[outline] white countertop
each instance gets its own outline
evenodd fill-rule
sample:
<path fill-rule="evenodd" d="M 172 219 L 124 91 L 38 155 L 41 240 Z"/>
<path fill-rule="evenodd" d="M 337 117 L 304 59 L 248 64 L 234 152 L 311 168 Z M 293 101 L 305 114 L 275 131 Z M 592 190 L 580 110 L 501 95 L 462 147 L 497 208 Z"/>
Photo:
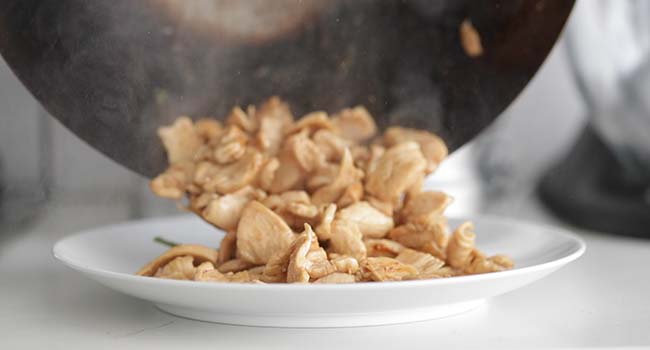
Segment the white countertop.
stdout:
<path fill-rule="evenodd" d="M 130 348 L 183 349 L 200 348 L 233 349 L 264 348 L 356 348 L 373 349 L 394 348 L 417 349 L 557 347 L 610 347 L 650 345 L 650 241 L 592 233 L 580 232 L 588 246 L 586 254 L 578 261 L 540 281 L 505 295 L 494 298 L 477 310 L 450 318 L 402 325 L 344 329 L 284 329 L 243 327 L 205 323 L 178 318 L 158 311 L 149 303 L 119 294 L 55 262 L 50 251 L 55 240 L 77 230 L 122 220 L 124 213 L 110 207 L 92 206 L 59 206 L 49 207 L 38 222 L 22 233 L 6 232 L 0 234 L 0 349 L 99 349 Z M 527 201 L 514 215 L 538 221 L 553 222 L 533 201 Z"/>

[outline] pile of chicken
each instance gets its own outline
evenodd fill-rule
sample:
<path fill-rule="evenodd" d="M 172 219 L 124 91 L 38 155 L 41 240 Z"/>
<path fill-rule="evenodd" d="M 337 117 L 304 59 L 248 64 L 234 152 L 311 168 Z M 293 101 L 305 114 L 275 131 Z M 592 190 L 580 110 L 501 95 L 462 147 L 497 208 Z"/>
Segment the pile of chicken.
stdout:
<path fill-rule="evenodd" d="M 398 127 L 390 127 L 379 137 L 372 117 L 363 106 L 343 110 L 331 116 L 324 112 L 312 112 L 295 121 L 287 104 L 274 96 L 258 109 L 250 105 L 245 111 L 235 106 L 224 125 L 213 119 L 202 119 L 193 123 L 188 117 L 181 117 L 170 126 L 159 128 L 159 134 L 168 153 L 170 167 L 151 182 L 151 190 L 159 196 L 176 200 L 188 199 L 187 207 L 210 224 L 227 232 L 218 249 L 194 245 L 177 245 L 139 270 L 138 275 L 187 280 L 209 281 L 275 283 L 343 283 L 424 279 L 500 271 L 514 266 L 510 259 L 501 255 L 488 257 L 474 247 L 475 234 L 471 223 L 463 223 L 450 235 L 443 212 L 452 199 L 441 192 L 421 191 L 425 176 L 434 171 L 448 152 L 443 140 L 429 132 Z"/>

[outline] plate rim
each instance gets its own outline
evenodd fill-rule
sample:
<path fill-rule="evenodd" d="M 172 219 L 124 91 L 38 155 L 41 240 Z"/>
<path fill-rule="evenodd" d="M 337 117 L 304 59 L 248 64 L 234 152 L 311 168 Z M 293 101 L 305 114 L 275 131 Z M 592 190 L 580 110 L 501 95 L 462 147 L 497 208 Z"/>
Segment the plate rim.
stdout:
<path fill-rule="evenodd" d="M 55 243 L 52 249 L 52 255 L 59 262 L 72 269 L 92 276 L 96 275 L 104 278 L 117 279 L 123 281 L 166 286 L 188 287 L 213 289 L 242 290 L 246 291 L 255 290 L 268 290 L 313 291 L 334 290 L 339 291 L 380 289 L 436 286 L 469 282 L 478 282 L 486 280 L 507 278 L 532 273 L 563 266 L 581 257 L 586 252 L 586 242 L 576 234 L 566 229 L 547 224 L 526 221 L 498 215 L 472 215 L 471 221 L 499 221 L 505 224 L 520 226 L 532 226 L 548 230 L 573 242 L 574 246 L 569 253 L 560 258 L 543 263 L 504 271 L 482 274 L 458 276 L 446 278 L 400 281 L 390 281 L 379 283 L 321 284 L 282 284 L 278 283 L 258 284 L 233 282 L 227 283 L 208 283 L 196 281 L 165 279 L 141 276 L 92 267 L 69 258 L 61 254 L 62 248 L 66 242 L 85 235 L 96 233 L 101 230 L 113 229 L 136 224 L 144 224 L 155 221 L 169 221 L 192 218 L 191 214 L 178 215 L 130 220 L 114 224 L 104 225 L 76 232 L 60 239 Z M 468 220 L 467 217 L 449 216 L 450 219 Z"/>

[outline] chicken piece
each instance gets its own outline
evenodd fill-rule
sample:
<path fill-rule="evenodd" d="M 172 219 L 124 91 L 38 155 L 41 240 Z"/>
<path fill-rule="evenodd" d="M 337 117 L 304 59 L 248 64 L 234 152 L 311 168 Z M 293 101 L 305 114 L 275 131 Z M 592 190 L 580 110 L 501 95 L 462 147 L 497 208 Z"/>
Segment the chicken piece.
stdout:
<path fill-rule="evenodd" d="M 337 202 L 345 190 L 350 186 L 361 179 L 362 173 L 354 166 L 351 155 L 348 149 L 346 149 L 342 158 L 336 178 L 329 184 L 320 188 L 313 193 L 312 198 L 312 202 L 317 205 L 333 203 Z"/>
<path fill-rule="evenodd" d="M 218 253 L 215 249 L 199 245 L 182 244 L 171 248 L 141 268 L 136 274 L 142 276 L 153 276 L 159 268 L 165 265 L 177 257 L 190 256 L 194 258 L 194 263 L 200 264 L 207 261 L 216 264 L 218 255 Z"/>
<path fill-rule="evenodd" d="M 221 196 L 214 196 L 205 209 L 200 213 L 203 219 L 221 229 L 226 230 L 232 230 L 236 229 L 238 223 L 242 212 L 247 203 L 253 200 L 262 200 L 265 196 L 264 192 L 250 186 L 246 186 L 232 193 Z"/>
<path fill-rule="evenodd" d="M 331 224 L 335 217 L 336 212 L 337 208 L 336 204 L 330 204 L 323 207 L 321 211 L 320 222 L 316 227 L 315 230 L 318 240 L 329 240 L 331 237 Z"/>
<path fill-rule="evenodd" d="M 312 246 L 306 257 L 308 262 L 306 266 L 307 271 L 309 275 L 310 279 L 317 279 L 335 272 L 338 270 L 328 259 L 327 254 L 324 249 L 320 248 L 317 244 L 317 240 L 314 238 L 312 241 Z M 314 248 L 314 242 L 317 245 Z"/>
<path fill-rule="evenodd" d="M 366 163 L 365 170 L 366 174 L 373 172 L 376 168 L 378 164 L 379 160 L 384 154 L 386 150 L 383 146 L 374 144 L 370 146 L 369 158 Z"/>
<path fill-rule="evenodd" d="M 292 243 L 292 245 L 283 251 L 278 253 L 270 258 L 268 262 L 264 267 L 264 270 L 260 279 L 262 282 L 269 283 L 286 283 L 288 265 L 291 254 L 296 246 L 299 243 L 297 239 Z"/>
<path fill-rule="evenodd" d="M 436 217 L 441 216 L 446 208 L 452 203 L 453 199 L 449 196 L 442 192 L 432 191 L 427 191 L 410 198 L 407 200 L 405 205 L 401 212 L 401 215 L 404 221 L 409 222 L 425 219 L 428 217 Z"/>
<path fill-rule="evenodd" d="M 352 274 L 337 272 L 335 272 L 320 278 L 314 281 L 314 283 L 321 284 L 336 284 L 355 283 L 356 281 L 355 276 Z"/>
<path fill-rule="evenodd" d="M 233 163 L 225 165 L 206 164 L 205 162 L 199 164 L 195 173 L 194 180 L 198 185 L 202 186 L 204 190 L 211 192 L 217 192 L 221 194 L 225 194 L 234 192 L 252 183 L 256 178 L 263 162 L 262 155 L 257 151 L 252 148 L 248 148 L 242 158 Z"/>
<path fill-rule="evenodd" d="M 192 120 L 188 117 L 184 116 L 178 118 L 172 125 L 164 127 L 158 128 L 158 135 L 162 142 L 166 150 L 169 164 L 172 165 L 192 161 L 194 156 L 203 144 L 203 141 L 195 129 Z"/>
<path fill-rule="evenodd" d="M 254 113 L 250 114 L 245 113 L 239 106 L 235 106 L 231 111 L 229 115 L 226 120 L 226 123 L 231 126 L 235 126 L 239 128 L 247 133 L 251 134 L 257 131 L 259 127 L 259 124 L 255 114 L 255 108 L 249 110 Z"/>
<path fill-rule="evenodd" d="M 290 111 L 288 105 L 276 97 L 272 97 L 262 105 L 256 114 L 259 120 L 259 130 L 256 136 L 256 140 L 265 155 L 276 155 L 280 149 L 286 129 L 287 131 L 293 123 L 293 116 Z"/>
<path fill-rule="evenodd" d="M 217 261 L 217 265 L 220 265 L 234 258 L 236 251 L 236 243 L 237 239 L 236 235 L 236 231 L 233 230 L 228 232 L 221 241 L 219 248 Z"/>
<path fill-rule="evenodd" d="M 389 238 L 400 243 L 405 246 L 414 249 L 419 249 L 425 244 L 430 241 L 434 242 L 440 247 L 446 247 L 448 237 L 446 233 L 446 219 L 443 217 L 437 217 L 433 218 L 428 218 L 426 220 L 411 222 L 393 228 L 388 234 Z"/>
<path fill-rule="evenodd" d="M 343 155 L 345 149 L 352 145 L 351 144 L 332 131 L 327 129 L 322 129 L 317 131 L 313 134 L 312 139 L 321 152 L 328 161 L 339 162 Z"/>
<path fill-rule="evenodd" d="M 269 191 L 274 181 L 275 175 L 280 166 L 280 161 L 274 157 L 266 161 L 262 167 L 258 176 L 258 182 L 261 189 L 265 191 Z"/>
<path fill-rule="evenodd" d="M 271 257 L 289 247 L 294 240 L 295 236 L 288 225 L 283 221 L 281 217 L 257 201 L 251 201 L 246 206 L 243 211 L 237 230 L 237 256 L 242 259 L 256 265 L 266 264 Z"/>
<path fill-rule="evenodd" d="M 289 128 L 288 134 L 293 134 L 299 132 L 306 131 L 311 137 L 316 131 L 324 129 L 327 130 L 334 130 L 334 126 L 332 122 L 325 111 L 316 111 L 307 114 L 300 119 Z"/>
<path fill-rule="evenodd" d="M 458 227 L 454 232 L 446 248 L 447 262 L 452 268 L 463 269 L 468 266 L 472 258 L 472 254 L 474 250 L 475 238 L 474 228 L 473 224 L 469 222 L 465 222 Z"/>
<path fill-rule="evenodd" d="M 367 202 L 359 202 L 339 211 L 336 215 L 337 219 L 350 222 L 355 224 L 364 237 L 377 238 L 383 238 L 394 226 L 393 218 L 384 214 L 372 206 Z"/>
<path fill-rule="evenodd" d="M 318 147 L 309 137 L 306 129 L 289 137 L 284 144 L 285 151 L 291 153 L 298 164 L 304 172 L 310 173 L 321 167 L 326 161 L 325 156 Z"/>
<path fill-rule="evenodd" d="M 220 196 L 214 193 L 204 192 L 199 191 L 199 194 L 191 194 L 189 197 L 189 209 L 199 215 L 203 215 L 201 213 L 213 200 L 217 200 Z"/>
<path fill-rule="evenodd" d="M 265 199 L 262 203 L 281 217 L 291 227 L 297 229 L 303 228 L 305 223 L 314 224 L 318 222 L 319 211 L 317 207 L 311 203 L 309 196 L 305 191 L 288 191 L 278 195 L 272 195 Z"/>
<path fill-rule="evenodd" d="M 305 229 L 303 233 L 299 235 L 296 239 L 298 243 L 296 245 L 290 256 L 287 271 L 287 283 L 305 283 L 309 282 L 310 276 L 308 272 L 308 268 L 310 264 L 307 255 L 311 248 L 313 240 L 315 240 L 315 235 L 309 225 L 305 224 Z"/>
<path fill-rule="evenodd" d="M 261 278 L 264 272 L 265 268 L 265 266 L 261 265 L 263 266 L 258 266 L 250 268 L 251 269 L 246 270 L 251 280 L 251 282 L 260 282 L 260 278 Z"/>
<path fill-rule="evenodd" d="M 203 118 L 197 120 L 194 124 L 194 128 L 196 133 L 201 137 L 204 143 L 209 143 L 216 142 L 221 136 L 223 132 L 223 127 L 220 122 L 214 119 L 210 118 Z"/>
<path fill-rule="evenodd" d="M 366 191 L 380 200 L 391 202 L 400 197 L 418 178 L 425 169 L 426 165 L 426 161 L 423 156 L 417 143 L 413 142 L 404 142 L 388 149 L 381 157 L 378 161 L 376 168 L 367 176 L 366 185 Z"/>
<path fill-rule="evenodd" d="M 441 260 L 431 255 L 431 254 L 419 252 L 411 249 L 404 249 L 395 258 L 396 260 L 414 267 L 418 270 L 418 278 L 422 279 L 435 278 L 439 277 L 438 270 L 443 267 L 445 263 Z"/>
<path fill-rule="evenodd" d="M 418 143 L 424 156 L 427 161 L 426 173 L 432 173 L 438 166 L 448 155 L 448 150 L 443 140 L 437 136 L 427 131 L 398 127 L 390 127 L 385 132 L 383 136 L 383 140 L 386 147 L 391 147 L 404 142 L 413 141 Z"/>
<path fill-rule="evenodd" d="M 387 239 L 365 239 L 364 242 L 366 246 L 367 250 L 367 257 L 389 257 L 394 258 L 403 251 L 406 247 L 395 241 Z"/>
<path fill-rule="evenodd" d="M 362 234 L 354 223 L 338 219 L 335 219 L 331 225 L 331 234 L 329 248 L 332 252 L 344 255 L 352 256 L 358 260 L 360 260 L 366 257 L 366 247 L 362 239 Z"/>
<path fill-rule="evenodd" d="M 418 272 L 416 268 L 410 265 L 401 262 L 395 259 L 386 257 L 370 257 L 361 261 L 361 273 L 364 279 L 381 282 L 384 281 L 396 281 L 407 280 L 417 278 Z"/>
<path fill-rule="evenodd" d="M 361 181 L 356 181 L 345 189 L 342 194 L 337 203 L 338 206 L 343 208 L 359 202 L 363 197 L 363 193 L 364 189 Z"/>
<path fill-rule="evenodd" d="M 464 19 L 459 28 L 459 33 L 461 40 L 461 45 L 464 51 L 469 57 L 473 58 L 477 58 L 483 54 L 483 48 L 480 35 L 469 19 Z"/>
<path fill-rule="evenodd" d="M 421 251 L 430 254 L 435 257 L 445 262 L 447 258 L 446 254 L 445 249 L 441 248 L 435 241 L 428 241 L 418 248 Z"/>
<path fill-rule="evenodd" d="M 347 108 L 342 110 L 333 116 L 331 120 L 335 128 L 341 135 L 345 139 L 358 143 L 366 141 L 373 137 L 377 132 L 377 127 L 372 116 L 370 114 L 363 105 L 352 108 Z"/>
<path fill-rule="evenodd" d="M 154 194 L 160 197 L 179 200 L 184 197 L 187 185 L 191 182 L 191 175 L 193 171 L 193 165 L 190 163 L 183 163 L 181 164 L 176 164 L 171 166 L 164 172 L 153 179 L 150 183 L 150 188 Z"/>
<path fill-rule="evenodd" d="M 505 269 L 511 269 L 514 267 L 514 263 L 512 259 L 510 257 L 503 255 L 495 255 L 490 257 L 489 256 L 488 260 L 500 266 Z"/>
<path fill-rule="evenodd" d="M 322 187 L 333 183 L 339 174 L 340 166 L 339 164 L 325 163 L 318 169 L 307 179 L 306 183 L 306 187 L 308 191 L 313 192 Z"/>
<path fill-rule="evenodd" d="M 195 273 L 195 266 L 193 265 L 194 257 L 187 255 L 189 256 L 180 256 L 175 258 L 156 271 L 154 277 L 169 279 L 186 280 L 193 280 Z"/>
<path fill-rule="evenodd" d="M 229 282 L 228 278 L 219 271 L 212 266 L 204 265 L 203 264 L 196 268 L 196 273 L 193 278 L 195 281 L 208 282 Z"/>
<path fill-rule="evenodd" d="M 356 258 L 344 255 L 339 255 L 332 258 L 331 263 L 334 267 L 337 272 L 349 274 L 356 274 L 359 270 L 359 264 Z"/>
<path fill-rule="evenodd" d="M 371 205 L 378 210 L 387 216 L 391 216 L 392 217 L 394 213 L 393 204 L 379 200 L 379 199 L 370 196 L 366 196 L 365 200 Z"/>
<path fill-rule="evenodd" d="M 246 270 L 256 266 L 255 265 L 241 259 L 233 259 L 220 264 L 217 268 L 220 272 L 225 273 L 232 272 L 234 273 Z"/>
<path fill-rule="evenodd" d="M 278 156 L 279 166 L 274 175 L 273 180 L 268 190 L 272 193 L 279 193 L 294 189 L 302 189 L 306 177 L 306 173 L 296 159 L 294 154 L 288 150 L 283 149 Z"/>

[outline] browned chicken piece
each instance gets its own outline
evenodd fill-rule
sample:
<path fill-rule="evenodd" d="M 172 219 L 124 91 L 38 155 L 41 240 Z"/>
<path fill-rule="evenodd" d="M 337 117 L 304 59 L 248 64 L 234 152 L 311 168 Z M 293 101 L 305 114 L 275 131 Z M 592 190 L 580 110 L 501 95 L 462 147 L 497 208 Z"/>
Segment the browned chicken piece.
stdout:
<path fill-rule="evenodd" d="M 350 256 L 343 255 L 339 255 L 331 258 L 331 263 L 335 268 L 337 272 L 349 274 L 356 274 L 359 270 L 359 265 L 358 260 Z"/>
<path fill-rule="evenodd" d="M 161 197 L 178 200 L 183 198 L 186 191 L 186 187 L 191 181 L 191 175 L 193 171 L 193 163 L 183 163 L 170 166 L 166 171 L 153 179 L 150 183 L 150 188 L 152 192 Z"/>
<path fill-rule="evenodd" d="M 311 248 L 313 240 L 315 240 L 315 235 L 309 225 L 305 224 L 305 229 L 303 233 L 299 235 L 296 239 L 298 243 L 296 245 L 289 258 L 289 263 L 287 269 L 287 283 L 305 283 L 309 282 L 310 276 L 308 272 L 308 268 L 310 264 L 307 255 Z"/>
<path fill-rule="evenodd" d="M 445 262 L 427 253 L 420 252 L 410 249 L 404 249 L 395 258 L 396 260 L 414 267 L 418 270 L 418 278 L 422 279 L 435 278 L 439 277 L 438 270 L 444 266 Z"/>
<path fill-rule="evenodd" d="M 448 155 L 448 150 L 443 140 L 437 136 L 427 131 L 398 127 L 390 127 L 385 132 L 383 137 L 384 143 L 388 148 L 404 142 L 413 141 L 418 143 L 427 162 L 426 172 L 429 173 L 433 172 L 438 166 Z"/>
<path fill-rule="evenodd" d="M 514 266 L 514 262 L 510 257 L 503 255 L 498 254 L 500 255 L 495 255 L 488 258 L 488 260 L 504 268 L 505 269 L 512 269 Z"/>
<path fill-rule="evenodd" d="M 246 270 L 251 280 L 251 282 L 260 282 L 260 280 L 264 272 L 265 268 L 265 266 L 261 265 L 263 266 L 257 266 Z"/>
<path fill-rule="evenodd" d="M 344 109 L 332 116 L 332 122 L 335 128 L 341 135 L 345 139 L 358 143 L 366 141 L 374 137 L 377 132 L 377 127 L 372 116 L 370 114 L 364 106 L 356 106 L 358 107 Z"/>
<path fill-rule="evenodd" d="M 290 111 L 288 105 L 275 96 L 263 104 L 256 114 L 260 122 L 259 130 L 256 136 L 256 140 L 265 155 L 276 155 L 280 149 L 286 129 L 287 131 L 293 123 L 293 116 Z"/>
<path fill-rule="evenodd" d="M 402 196 L 405 191 L 418 179 L 421 173 L 425 170 L 426 162 L 417 143 L 413 142 L 404 142 L 388 149 L 381 157 L 378 161 L 376 168 L 368 174 L 366 182 L 366 191 L 378 199 L 391 202 Z"/>
<path fill-rule="evenodd" d="M 225 273 L 231 272 L 235 273 L 255 267 L 255 265 L 241 259 L 233 259 L 220 264 L 217 268 L 220 272 Z"/>
<path fill-rule="evenodd" d="M 383 146 L 374 144 L 370 146 L 369 156 L 368 160 L 366 164 L 365 171 L 368 175 L 369 174 L 375 170 L 379 161 L 385 152 L 386 150 Z"/>
<path fill-rule="evenodd" d="M 168 161 L 170 165 L 187 162 L 191 162 L 194 158 L 194 156 L 203 144 L 201 138 L 195 129 L 192 120 L 188 117 L 180 117 L 170 126 L 158 128 L 158 134 L 163 143 L 168 157 Z"/>
<path fill-rule="evenodd" d="M 207 207 L 210 202 L 219 198 L 220 196 L 215 193 L 204 192 L 200 192 L 197 194 L 190 194 L 189 199 L 189 209 L 195 213 L 201 216 L 202 211 Z"/>
<path fill-rule="evenodd" d="M 332 131 L 327 129 L 320 129 L 313 134 L 312 139 L 313 141 L 328 161 L 338 162 L 342 157 L 345 149 L 350 146 L 350 142 L 344 139 Z"/>
<path fill-rule="evenodd" d="M 249 111 L 254 112 L 250 115 L 243 110 L 238 106 L 232 109 L 226 121 L 228 125 L 235 126 L 249 134 L 257 131 L 259 127 L 259 122 L 256 117 L 255 110 L 254 108 Z"/>
<path fill-rule="evenodd" d="M 142 276 L 153 276 L 159 268 L 165 265 L 177 257 L 190 256 L 194 258 L 194 263 L 199 264 L 207 261 L 212 263 L 214 265 L 217 261 L 218 253 L 215 249 L 199 245 L 183 244 L 171 248 L 161 255 L 141 268 L 136 274 Z"/>
<path fill-rule="evenodd" d="M 364 190 L 362 181 L 356 181 L 344 190 L 341 196 L 338 200 L 337 205 L 342 208 L 346 207 L 359 202 L 363 197 L 363 192 Z"/>
<path fill-rule="evenodd" d="M 475 236 L 473 223 L 465 222 L 458 227 L 454 232 L 446 248 L 447 262 L 452 268 L 462 269 L 466 268 L 471 261 L 473 250 L 474 252 Z"/>
<path fill-rule="evenodd" d="M 238 223 L 242 212 L 247 203 L 253 200 L 263 200 L 266 194 L 262 191 L 249 186 L 247 186 L 232 193 L 221 196 L 213 196 L 213 198 L 201 213 L 201 216 L 208 222 L 224 230 L 232 230 L 236 229 Z"/>
<path fill-rule="evenodd" d="M 388 239 L 365 239 L 364 242 L 366 246 L 367 250 L 367 257 L 389 257 L 394 258 L 403 251 L 406 247 L 395 241 Z"/>
<path fill-rule="evenodd" d="M 475 58 L 481 56 L 483 53 L 483 48 L 480 35 L 469 19 L 464 19 L 459 28 L 459 33 L 461 40 L 461 45 L 466 54 L 470 57 Z"/>
<path fill-rule="evenodd" d="M 318 169 L 307 179 L 306 184 L 306 189 L 310 192 L 315 192 L 317 189 L 330 184 L 334 182 L 338 175 L 339 174 L 340 166 L 339 164 L 325 163 Z"/>
<path fill-rule="evenodd" d="M 419 249 L 425 244 L 430 241 L 434 242 L 440 247 L 445 247 L 447 243 L 448 237 L 446 233 L 446 221 L 444 217 L 438 217 L 434 218 L 427 218 L 427 220 L 411 222 L 398 226 L 391 230 L 388 234 L 389 238 L 400 243 L 405 246 L 415 249 Z"/>
<path fill-rule="evenodd" d="M 294 189 L 302 189 L 307 174 L 302 168 L 296 159 L 293 153 L 288 150 L 282 149 L 278 156 L 279 166 L 274 175 L 272 184 L 268 190 L 272 193 L 279 193 Z"/>
<path fill-rule="evenodd" d="M 249 138 L 247 134 L 238 127 L 234 125 L 228 127 L 214 147 L 212 158 L 219 164 L 228 164 L 238 160 L 244 156 Z"/>
<path fill-rule="evenodd" d="M 291 153 L 298 164 L 305 173 L 310 173 L 316 170 L 326 163 L 325 156 L 318 147 L 309 137 L 307 130 L 302 131 L 288 137 L 284 145 L 285 151 Z"/>
<path fill-rule="evenodd" d="M 313 243 L 317 244 L 317 240 L 313 238 L 312 242 L 312 246 L 311 250 L 307 254 L 307 271 L 311 279 L 317 279 L 337 271 L 337 268 L 328 260 L 328 256 L 324 249 L 319 247 L 314 248 Z"/>
<path fill-rule="evenodd" d="M 329 240 L 331 237 L 331 225 L 335 217 L 336 212 L 337 208 L 336 204 L 331 204 L 322 207 L 320 216 L 320 220 L 319 224 L 315 227 L 315 232 L 319 240 Z"/>
<path fill-rule="evenodd" d="M 301 118 L 296 122 L 289 128 L 288 134 L 291 134 L 303 131 L 303 130 L 307 131 L 308 135 L 313 135 L 316 131 L 324 129 L 327 130 L 334 130 L 334 126 L 332 122 L 328 117 L 327 113 L 322 111 L 316 111 L 307 114 Z"/>
<path fill-rule="evenodd" d="M 436 243 L 437 242 L 432 241 L 428 241 L 418 248 L 421 251 L 430 254 L 435 257 L 445 262 L 447 258 L 445 250 Z"/>
<path fill-rule="evenodd" d="M 217 265 L 218 266 L 234 258 L 236 251 L 236 243 L 237 239 L 235 230 L 228 232 L 222 239 L 220 243 L 218 254 Z"/>
<path fill-rule="evenodd" d="M 331 233 L 329 249 L 335 253 L 351 256 L 359 260 L 360 260 L 366 257 L 366 247 L 362 239 L 362 234 L 354 223 L 337 219 L 335 219 L 331 225 Z"/>
<path fill-rule="evenodd" d="M 318 189 L 312 194 L 312 202 L 317 205 L 333 203 L 336 203 L 346 189 L 362 178 L 362 172 L 355 167 L 350 153 L 348 149 L 346 149 L 341 161 L 336 178 L 329 184 Z"/>
<path fill-rule="evenodd" d="M 286 283 L 287 272 L 290 256 L 294 249 L 297 244 L 299 243 L 297 239 L 288 248 L 283 251 L 278 253 L 270 258 L 268 262 L 264 267 L 264 270 L 260 279 L 262 282 L 269 283 Z"/>
<path fill-rule="evenodd" d="M 449 196 L 442 192 L 434 191 L 429 191 L 425 192 L 422 192 L 416 196 L 408 199 L 401 213 L 404 221 L 408 222 L 416 221 L 432 217 L 441 216 L 447 207 L 452 203 L 453 199 Z"/>
<path fill-rule="evenodd" d="M 220 122 L 214 119 L 208 118 L 203 118 L 197 120 L 194 124 L 195 131 L 202 139 L 204 143 L 209 143 L 216 142 L 220 138 L 223 131 L 223 127 Z"/>
<path fill-rule="evenodd" d="M 249 147 L 241 159 L 226 165 L 218 165 L 214 164 L 208 165 L 204 163 L 200 163 L 194 177 L 194 181 L 206 191 L 215 192 L 222 194 L 232 193 L 250 184 L 256 179 L 263 162 L 262 155 L 254 149 Z"/>
<path fill-rule="evenodd" d="M 338 211 L 336 215 L 337 219 L 350 222 L 355 224 L 364 237 L 375 238 L 383 238 L 394 226 L 393 218 L 386 215 L 372 206 L 367 202 L 359 202 Z"/>
<path fill-rule="evenodd" d="M 198 267 L 193 279 L 196 281 L 209 282 L 228 282 L 228 280 L 222 273 L 217 270 L 213 266 L 203 265 L 203 264 Z"/>
<path fill-rule="evenodd" d="M 392 217 L 394 213 L 394 209 L 392 203 L 385 202 L 378 199 L 370 196 L 366 196 L 365 199 L 368 203 L 381 212 L 385 215 L 390 216 Z"/>
<path fill-rule="evenodd" d="M 169 279 L 186 280 L 193 280 L 196 270 L 195 266 L 193 264 L 194 258 L 191 256 L 180 256 L 175 258 L 157 270 L 153 277 Z"/>
<path fill-rule="evenodd" d="M 272 210 L 277 214 L 291 227 L 295 229 L 303 228 L 305 223 L 316 224 L 319 220 L 319 210 L 316 206 L 312 204 L 308 194 L 303 191 L 288 191 L 277 195 L 272 195 L 266 198 L 262 203 L 268 208 Z"/>
<path fill-rule="evenodd" d="M 277 158 L 273 157 L 265 162 L 262 166 L 259 174 L 258 179 L 259 186 L 262 190 L 266 191 L 270 191 L 272 185 L 274 181 L 275 175 L 280 166 L 280 162 Z"/>
<path fill-rule="evenodd" d="M 330 274 L 320 278 L 314 281 L 314 283 L 321 284 L 335 284 L 356 283 L 355 275 L 346 273 L 337 272 Z"/>
<path fill-rule="evenodd" d="M 418 273 L 417 269 L 411 265 L 405 264 L 392 258 L 384 257 L 369 257 L 362 261 L 361 262 L 361 270 L 364 279 L 381 282 L 382 281 L 397 281 L 413 279 L 417 277 Z"/>
<path fill-rule="evenodd" d="M 272 256 L 284 250 L 291 245 L 295 237 L 289 226 L 275 213 L 257 201 L 251 201 L 246 206 L 243 211 L 237 230 L 237 256 L 242 259 L 256 265 L 266 264 Z"/>

